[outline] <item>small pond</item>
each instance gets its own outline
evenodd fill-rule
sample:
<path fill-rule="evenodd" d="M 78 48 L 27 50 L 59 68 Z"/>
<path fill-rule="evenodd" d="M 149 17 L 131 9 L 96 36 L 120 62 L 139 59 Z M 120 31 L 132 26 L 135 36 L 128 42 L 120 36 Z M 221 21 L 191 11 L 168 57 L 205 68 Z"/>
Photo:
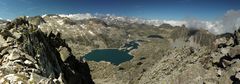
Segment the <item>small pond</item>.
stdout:
<path fill-rule="evenodd" d="M 97 61 L 97 62 L 101 61 L 105 61 L 110 62 L 115 65 L 119 65 L 120 63 L 128 61 L 132 59 L 134 57 L 132 56 L 126 51 L 115 49 L 97 49 L 95 50 L 94 50 L 84 56 L 84 57 L 86 60 Z"/>

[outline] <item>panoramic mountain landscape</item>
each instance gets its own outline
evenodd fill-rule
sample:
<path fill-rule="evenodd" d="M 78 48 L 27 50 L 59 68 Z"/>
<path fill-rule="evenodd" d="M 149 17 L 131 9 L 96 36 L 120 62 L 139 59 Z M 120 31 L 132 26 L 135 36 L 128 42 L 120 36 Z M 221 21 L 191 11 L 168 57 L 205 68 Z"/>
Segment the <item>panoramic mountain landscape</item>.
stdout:
<path fill-rule="evenodd" d="M 125 0 L 103 0 L 103 2 L 92 0 L 87 1 L 75 0 L 48 0 L 15 0 L 4 0 L 0 2 L 0 36 L 0 83 L 3 84 L 240 84 L 240 8 L 238 0 L 224 0 L 220 1 L 216 0 L 198 0 L 154 0 L 150 1 L 144 0 L 133 0 L 129 1 Z M 19 4 L 26 4 L 20 6 Z"/>

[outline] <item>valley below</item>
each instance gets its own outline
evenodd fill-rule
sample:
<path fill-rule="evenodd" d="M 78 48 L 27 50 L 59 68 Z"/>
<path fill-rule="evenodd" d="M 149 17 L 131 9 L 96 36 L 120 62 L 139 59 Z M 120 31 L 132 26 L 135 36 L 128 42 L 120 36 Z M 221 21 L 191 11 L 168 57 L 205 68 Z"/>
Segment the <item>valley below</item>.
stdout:
<path fill-rule="evenodd" d="M 58 68 L 56 70 L 51 64 L 51 60 L 47 60 L 53 68 L 50 68 L 48 73 L 42 75 L 42 73 L 37 73 L 49 80 L 52 72 L 56 73 L 54 74 L 56 80 L 59 76 L 60 72 L 66 74 L 71 72 L 70 76 L 77 79 L 81 78 L 80 84 L 90 84 L 94 82 L 96 84 L 232 84 L 236 84 L 240 83 L 240 59 L 239 61 L 240 51 L 240 31 L 239 29 L 232 33 L 226 33 L 218 35 L 212 33 L 207 30 L 201 29 L 194 29 L 188 28 L 184 25 L 178 26 L 174 26 L 164 23 L 158 26 L 145 23 L 123 21 L 113 18 L 108 17 L 94 18 L 74 19 L 66 15 L 49 14 L 42 16 L 26 17 L 22 18 L 30 24 L 33 25 L 43 33 L 41 38 L 31 33 L 31 26 L 26 25 L 17 19 L 10 22 L 6 21 L 0 22 L 1 36 L 0 41 L 4 42 L 10 39 L 4 36 L 4 32 L 22 31 L 26 30 L 19 30 L 17 26 L 28 28 L 30 38 L 28 46 L 35 46 L 32 48 L 39 48 L 39 46 L 46 46 L 55 45 L 48 48 L 51 50 L 38 50 L 30 51 L 32 47 L 28 47 L 25 51 L 29 51 L 30 56 L 34 56 L 38 54 L 42 56 L 48 56 L 41 52 L 45 51 L 54 52 L 49 56 L 55 57 L 50 59 L 56 59 L 53 64 L 59 64 Z M 0 47 L 1 55 L 1 60 L 8 62 L 7 56 L 13 56 L 10 54 L 3 54 L 5 47 L 2 43 Z M 10 80 L 6 78 L 7 72 L 5 72 L 4 75 L 0 75 L 0 82 L 3 80 Z M 74 81 L 70 79 L 66 79 L 67 77 L 62 78 L 69 83 L 79 83 L 79 81 Z M 0 67 L 0 73 L 3 73 L 5 67 Z M 24 42 L 20 42 L 16 40 L 15 44 L 24 44 Z M 42 38 L 49 38 L 47 40 L 51 39 L 48 43 Z M 77 67 L 72 61 L 75 62 L 82 66 Z M 15 26 L 8 27 L 11 22 Z M 18 72 L 10 72 L 13 74 L 18 74 Z M 15 45 L 7 45 L 15 48 Z M 39 61 L 45 63 L 47 61 Z M 30 79 L 26 76 L 26 80 Z M 37 38 L 37 43 L 34 43 Z M 59 38 L 62 40 L 55 40 Z M 35 77 L 40 80 L 41 78 Z M 29 41 L 25 39 L 27 43 Z M 1 63 L 2 66 L 5 63 Z M 22 32 L 24 37 L 25 34 Z"/>

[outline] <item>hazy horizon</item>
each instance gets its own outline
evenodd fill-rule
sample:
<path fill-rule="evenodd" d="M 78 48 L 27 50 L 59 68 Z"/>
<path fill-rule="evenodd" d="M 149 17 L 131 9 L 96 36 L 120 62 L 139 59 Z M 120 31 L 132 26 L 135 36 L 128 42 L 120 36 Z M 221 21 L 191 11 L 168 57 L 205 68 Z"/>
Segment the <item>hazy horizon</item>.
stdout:
<path fill-rule="evenodd" d="M 187 18 L 196 18 L 202 20 L 206 20 L 210 21 L 218 19 L 222 17 L 227 11 L 232 10 L 239 10 L 240 8 L 239 4 L 240 2 L 239 0 L 151 0 L 153 1 L 145 0 L 100 0 L 102 1 L 96 0 L 1 0 L 0 3 L 0 17 L 4 19 L 11 19 L 15 18 L 19 16 L 33 16 L 47 14 L 68 14 L 85 13 L 89 13 L 93 14 L 97 13 L 102 14 L 112 14 L 118 16 L 136 17 L 138 18 L 153 19 L 176 20 L 181 20 Z"/>

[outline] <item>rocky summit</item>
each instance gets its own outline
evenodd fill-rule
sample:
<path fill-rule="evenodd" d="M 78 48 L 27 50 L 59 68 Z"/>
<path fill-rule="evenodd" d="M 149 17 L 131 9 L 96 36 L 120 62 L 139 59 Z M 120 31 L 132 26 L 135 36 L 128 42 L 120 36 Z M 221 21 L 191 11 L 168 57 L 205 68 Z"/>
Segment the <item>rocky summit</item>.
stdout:
<path fill-rule="evenodd" d="M 71 50 L 67 44 L 64 39 L 62 39 L 60 33 L 45 33 L 40 30 L 37 26 L 41 22 L 36 22 L 32 25 L 33 20 L 29 20 L 29 18 L 25 17 L 20 17 L 10 22 L 4 22 L 0 29 L 0 83 L 3 84 L 48 84 L 94 84 L 91 78 L 89 66 L 85 61 L 80 59 L 76 59 Z M 37 21 L 42 20 L 41 16 Z"/>
<path fill-rule="evenodd" d="M 201 28 L 197 29 L 188 28 L 184 25 L 180 26 L 173 26 L 168 24 L 154 25 L 144 22 L 137 22 L 133 20 L 117 17 L 115 18 L 110 16 L 104 17 L 85 17 L 76 16 L 75 18 L 64 15 L 51 14 L 51 15 L 28 17 L 20 17 L 10 22 L 6 21 L 1 21 L 0 26 L 0 60 L 1 64 L 0 69 L 0 83 L 42 83 L 71 84 L 148 84 L 240 84 L 240 43 L 240 28 L 233 33 L 226 33 L 217 35 Z M 120 61 L 125 53 L 129 59 L 116 63 L 113 62 Z M 93 57 L 84 57 L 89 55 Z M 99 54 L 95 54 L 97 50 Z"/>

